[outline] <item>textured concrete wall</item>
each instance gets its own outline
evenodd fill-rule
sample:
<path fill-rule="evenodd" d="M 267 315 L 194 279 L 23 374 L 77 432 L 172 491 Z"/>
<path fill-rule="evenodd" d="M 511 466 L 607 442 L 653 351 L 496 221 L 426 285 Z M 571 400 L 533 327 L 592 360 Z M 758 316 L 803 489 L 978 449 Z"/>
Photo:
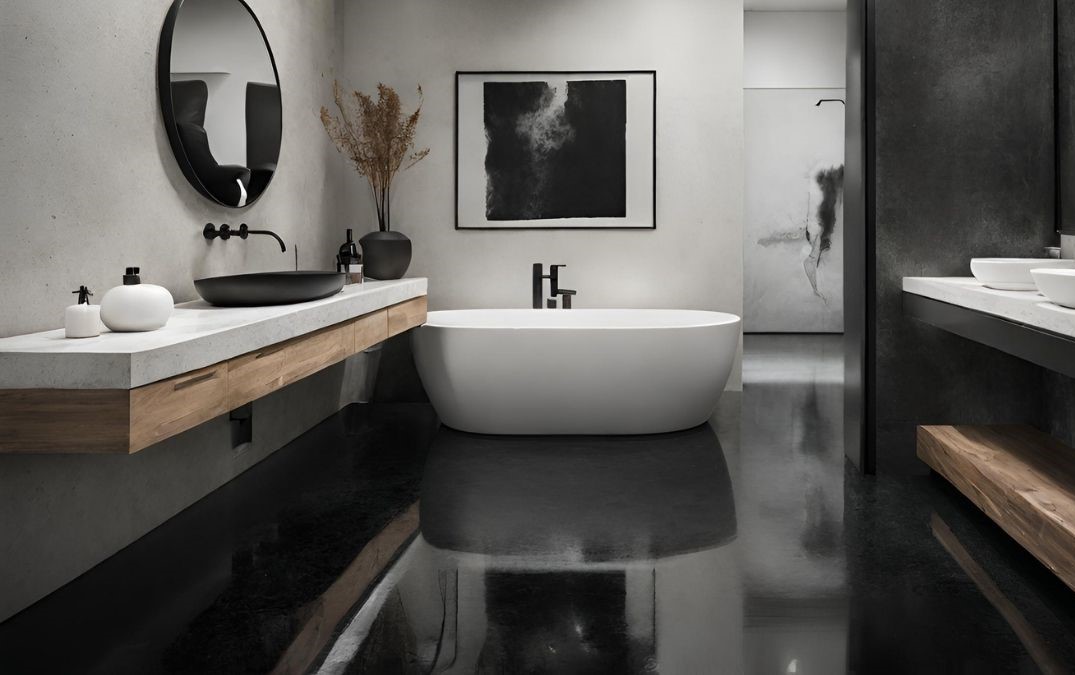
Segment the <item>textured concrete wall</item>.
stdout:
<path fill-rule="evenodd" d="M 174 159 L 161 120 L 156 83 L 157 41 L 170 0 L 69 3 L 10 0 L 0 10 L 0 169 L 0 287 L 6 289 L 0 319 L 0 337 L 62 326 L 63 308 L 72 302 L 69 291 L 84 283 L 100 295 L 119 282 L 125 265 L 141 265 L 143 280 L 168 287 L 178 302 L 195 298 L 192 278 L 216 274 L 293 268 L 292 244 L 299 244 L 300 264 L 307 268 L 327 268 L 344 234 L 338 219 L 340 160 L 317 119 L 320 105 L 331 100 L 331 84 L 342 38 L 335 0 L 303 2 L 252 1 L 274 51 L 281 77 L 284 131 L 278 173 L 264 197 L 249 209 L 238 211 L 217 206 L 200 196 L 186 181 Z M 208 221 L 248 224 L 277 231 L 290 246 L 286 255 L 268 238 L 207 244 L 200 231 Z"/>
<path fill-rule="evenodd" d="M 395 227 L 412 238 L 415 247 L 411 274 L 430 277 L 431 308 L 526 307 L 530 304 L 530 267 L 533 262 L 565 263 L 564 285 L 577 290 L 576 307 L 671 307 L 722 310 L 742 315 L 743 125 L 743 0 L 549 0 L 463 0 L 455 2 L 353 0 L 346 5 L 346 40 L 343 72 L 348 86 L 370 92 L 380 80 L 397 88 L 408 106 L 414 103 L 413 86 L 422 85 L 426 99 L 417 141 L 432 150 L 429 157 L 399 179 L 392 208 Z M 454 87 L 456 70 L 596 70 L 657 69 L 657 231 L 455 231 L 454 226 Z M 371 229 L 373 210 L 361 177 L 347 176 L 354 225 L 360 232 Z M 739 387 L 738 364 L 728 387 Z"/>
<path fill-rule="evenodd" d="M 329 98 L 342 37 L 340 8 L 335 0 L 295 2 L 251 1 L 272 44 L 282 80 L 284 132 L 279 172 L 262 200 L 241 213 L 212 205 L 187 184 L 173 158 L 161 121 L 155 79 L 157 41 L 170 0 L 67 3 L 13 0 L 0 7 L 0 253 L 0 336 L 59 327 L 72 289 L 85 282 L 100 295 L 118 282 L 124 265 L 141 265 L 144 280 L 167 286 L 178 301 L 195 298 L 192 279 L 202 275 L 291 268 L 297 242 L 302 266 L 326 268 L 343 236 L 338 221 L 340 163 L 317 118 L 318 107 Z M 339 408 L 342 391 L 363 379 L 362 356 L 255 403 L 255 441 L 238 454 L 231 449 L 227 418 L 217 419 L 133 456 L 0 456 L 0 620 L 62 585 L 209 493 Z M 290 247 L 285 255 L 267 237 L 207 244 L 200 231 L 207 221 L 250 224 L 278 231 Z"/>
<path fill-rule="evenodd" d="M 1047 0 L 1014 3 L 1003 0 L 963 3 L 934 0 L 876 1 L 876 161 L 875 168 L 876 334 L 876 440 L 878 471 L 913 469 L 915 424 L 1011 422 L 1043 425 L 1040 368 L 906 318 L 902 315 L 900 283 L 903 276 L 969 276 L 969 259 L 978 256 L 1037 256 L 1053 239 L 1052 3 Z"/>

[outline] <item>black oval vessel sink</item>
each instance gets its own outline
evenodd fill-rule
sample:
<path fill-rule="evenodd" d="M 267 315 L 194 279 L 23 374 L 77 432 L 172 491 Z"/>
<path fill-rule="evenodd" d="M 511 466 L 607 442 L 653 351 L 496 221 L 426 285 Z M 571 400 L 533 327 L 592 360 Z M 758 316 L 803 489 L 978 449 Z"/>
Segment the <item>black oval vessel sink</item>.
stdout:
<path fill-rule="evenodd" d="M 278 272 L 254 273 L 207 278 L 194 281 L 197 292 L 205 300 L 213 305 L 228 307 L 280 305 L 310 301 L 328 297 L 340 292 L 345 282 L 346 274 L 326 271 L 283 271 Z"/>

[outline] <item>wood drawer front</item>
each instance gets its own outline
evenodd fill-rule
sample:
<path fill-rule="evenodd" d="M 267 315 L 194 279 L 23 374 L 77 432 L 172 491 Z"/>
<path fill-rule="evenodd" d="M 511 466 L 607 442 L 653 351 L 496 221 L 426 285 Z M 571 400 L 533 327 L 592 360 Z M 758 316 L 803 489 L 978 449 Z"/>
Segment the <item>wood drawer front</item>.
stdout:
<path fill-rule="evenodd" d="M 130 395 L 130 430 L 129 451 L 133 453 L 157 442 L 182 432 L 227 412 L 227 365 L 222 363 L 131 390 Z"/>
<path fill-rule="evenodd" d="M 127 453 L 129 449 L 130 390 L 74 390 L 34 389 L 30 390 L 0 390 L 0 453 Z"/>
<path fill-rule="evenodd" d="M 355 322 L 349 321 L 290 341 L 271 346 L 228 361 L 228 389 L 227 404 L 229 409 L 234 409 L 306 377 L 353 354 Z"/>
<path fill-rule="evenodd" d="M 426 320 L 428 303 L 426 296 L 421 296 L 387 308 L 388 316 L 388 336 L 391 337 L 423 324 Z"/>
<path fill-rule="evenodd" d="M 380 310 L 373 313 L 365 315 L 355 321 L 355 338 L 353 353 L 357 353 L 382 342 L 388 338 L 388 310 Z"/>

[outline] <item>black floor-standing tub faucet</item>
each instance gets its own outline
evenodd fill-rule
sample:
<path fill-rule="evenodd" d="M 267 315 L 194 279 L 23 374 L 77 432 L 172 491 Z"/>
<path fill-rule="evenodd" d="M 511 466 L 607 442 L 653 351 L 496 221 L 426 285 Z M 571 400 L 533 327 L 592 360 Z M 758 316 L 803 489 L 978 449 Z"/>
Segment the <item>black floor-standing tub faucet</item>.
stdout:
<path fill-rule="evenodd" d="M 569 289 L 559 288 L 559 268 L 563 268 L 567 265 L 550 265 L 550 274 L 544 274 L 542 263 L 533 263 L 532 282 L 533 308 L 540 309 L 544 306 L 554 310 L 557 306 L 557 297 L 562 295 L 563 299 L 561 305 L 562 309 L 572 309 L 572 297 L 576 295 L 577 291 Z M 550 291 L 549 298 L 543 306 L 543 282 L 546 278 L 550 280 Z"/>

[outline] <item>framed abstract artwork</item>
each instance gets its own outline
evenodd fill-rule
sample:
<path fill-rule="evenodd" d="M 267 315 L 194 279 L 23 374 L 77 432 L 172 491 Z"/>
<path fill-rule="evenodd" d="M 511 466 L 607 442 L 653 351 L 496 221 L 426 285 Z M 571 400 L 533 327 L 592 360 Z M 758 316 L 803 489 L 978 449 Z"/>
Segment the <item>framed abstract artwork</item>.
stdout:
<path fill-rule="evenodd" d="M 456 77 L 455 179 L 457 229 L 654 229 L 656 224 L 656 71 L 534 72 L 457 72 Z"/>

